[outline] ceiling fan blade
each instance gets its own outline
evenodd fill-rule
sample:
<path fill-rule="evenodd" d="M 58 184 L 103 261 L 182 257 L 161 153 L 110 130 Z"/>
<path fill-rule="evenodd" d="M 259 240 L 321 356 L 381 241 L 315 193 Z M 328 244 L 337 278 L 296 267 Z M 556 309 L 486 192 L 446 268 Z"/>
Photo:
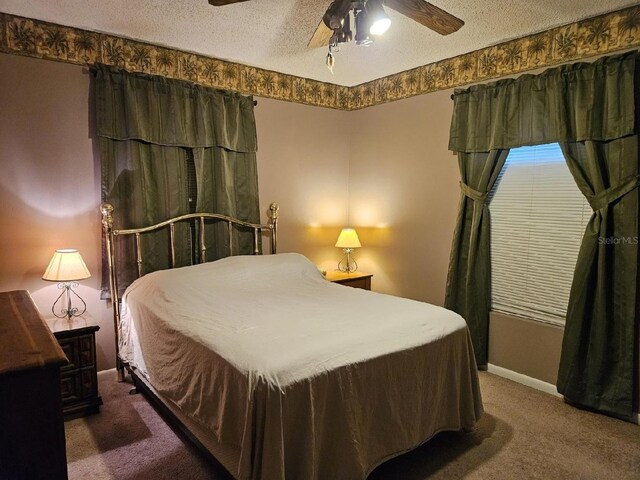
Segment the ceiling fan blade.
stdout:
<path fill-rule="evenodd" d="M 341 27 L 343 18 L 348 14 L 352 4 L 351 0 L 333 0 L 329 6 L 308 44 L 308 48 L 315 48 L 329 45 L 334 32 L 331 26 L 337 29 Z"/>
<path fill-rule="evenodd" d="M 423 0 L 385 0 L 384 5 L 389 7 L 419 23 L 429 28 L 442 35 L 448 35 L 458 30 L 464 25 L 464 21 L 433 5 Z"/>
<path fill-rule="evenodd" d="M 308 45 L 309 48 L 316 48 L 326 46 L 328 46 L 334 33 L 331 29 L 327 27 L 323 20 L 321 20 L 317 28 L 309 42 Z"/>
<path fill-rule="evenodd" d="M 209 4 L 213 5 L 214 6 L 224 6 L 236 3 L 244 2 L 250 0 L 209 0 Z"/>

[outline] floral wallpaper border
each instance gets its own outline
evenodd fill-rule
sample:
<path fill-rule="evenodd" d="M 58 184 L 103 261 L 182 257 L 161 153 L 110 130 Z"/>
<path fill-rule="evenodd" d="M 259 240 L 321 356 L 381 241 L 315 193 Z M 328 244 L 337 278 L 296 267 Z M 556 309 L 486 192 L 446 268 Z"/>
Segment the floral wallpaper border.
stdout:
<path fill-rule="evenodd" d="M 417 95 L 511 75 L 543 67 L 570 62 L 589 57 L 640 46 L 640 5 L 591 18 L 426 65 L 351 87 L 342 86 L 248 66 L 111 35 L 84 30 L 11 15 L 0 12 L 0 52 L 22 55 L 84 65 L 103 63 L 124 68 L 129 71 L 153 74 L 195 82 L 207 86 L 276 99 L 343 110 L 356 110 Z"/>

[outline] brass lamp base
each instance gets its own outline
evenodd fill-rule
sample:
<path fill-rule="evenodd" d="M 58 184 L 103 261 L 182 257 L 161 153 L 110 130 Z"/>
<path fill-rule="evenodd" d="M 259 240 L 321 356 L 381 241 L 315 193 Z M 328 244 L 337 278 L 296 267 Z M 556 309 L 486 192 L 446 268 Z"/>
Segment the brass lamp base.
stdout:
<path fill-rule="evenodd" d="M 83 315 L 86 311 L 86 303 L 73 289 L 80 285 L 76 282 L 63 282 L 58 284 L 58 289 L 63 290 L 52 306 L 52 312 L 55 317 L 60 318 L 66 318 L 70 321 L 72 317 Z M 83 307 L 81 311 L 76 307 L 72 306 L 71 294 L 75 295 L 82 303 Z M 66 294 L 67 305 L 65 309 L 60 304 L 60 313 L 56 313 L 56 306 L 61 300 L 65 292 Z"/>
<path fill-rule="evenodd" d="M 348 273 L 354 273 L 358 268 L 357 262 L 351 256 L 353 249 L 351 248 L 344 248 L 343 251 L 345 253 L 345 257 L 338 262 L 338 270 Z"/>

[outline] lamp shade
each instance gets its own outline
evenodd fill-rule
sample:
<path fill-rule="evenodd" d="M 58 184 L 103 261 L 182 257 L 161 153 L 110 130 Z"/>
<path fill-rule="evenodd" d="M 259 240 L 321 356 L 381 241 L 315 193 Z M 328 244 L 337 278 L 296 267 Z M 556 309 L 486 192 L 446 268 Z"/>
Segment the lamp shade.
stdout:
<path fill-rule="evenodd" d="M 341 232 L 335 245 L 335 247 L 342 248 L 357 248 L 362 247 L 355 229 L 351 228 L 344 228 Z"/>
<path fill-rule="evenodd" d="M 75 249 L 58 249 L 54 253 L 46 270 L 42 278 L 47 281 L 64 282 L 76 281 L 89 278 L 91 275 L 86 265 L 79 252 Z"/>

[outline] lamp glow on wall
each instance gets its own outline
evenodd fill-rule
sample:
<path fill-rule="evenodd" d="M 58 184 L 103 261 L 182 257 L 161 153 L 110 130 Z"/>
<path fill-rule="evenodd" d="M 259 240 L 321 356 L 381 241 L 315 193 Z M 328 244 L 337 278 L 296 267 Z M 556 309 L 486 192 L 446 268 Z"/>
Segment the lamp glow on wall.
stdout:
<path fill-rule="evenodd" d="M 349 273 L 357 271 L 358 266 L 356 261 L 350 256 L 355 248 L 360 248 L 361 246 L 357 233 L 354 228 L 343 228 L 334 247 L 342 248 L 345 256 L 338 264 L 338 270 Z"/>
<path fill-rule="evenodd" d="M 52 306 L 52 314 L 58 318 L 68 318 L 70 321 L 72 317 L 81 315 L 86 312 L 86 303 L 73 289 L 78 287 L 78 281 L 89 278 L 91 275 L 86 265 L 79 252 L 75 249 L 58 249 L 54 253 L 46 270 L 42 278 L 47 281 L 58 282 L 58 288 L 63 290 Z M 80 300 L 83 306 L 81 311 L 72 305 L 72 294 Z M 59 313 L 56 312 L 56 306 L 61 300 L 66 292 L 66 308 L 61 304 L 59 308 Z"/>

